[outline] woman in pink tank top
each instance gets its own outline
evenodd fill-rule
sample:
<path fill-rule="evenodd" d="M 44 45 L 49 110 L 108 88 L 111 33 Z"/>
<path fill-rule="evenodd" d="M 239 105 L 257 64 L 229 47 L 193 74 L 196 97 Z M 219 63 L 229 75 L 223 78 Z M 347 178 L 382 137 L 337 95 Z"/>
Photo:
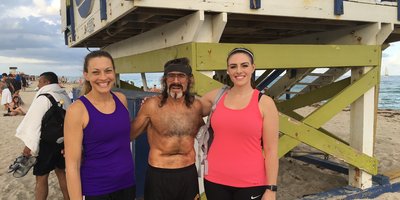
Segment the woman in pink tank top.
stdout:
<path fill-rule="evenodd" d="M 216 106 L 211 118 L 211 125 L 214 131 L 214 137 L 207 156 L 208 170 L 204 178 L 204 184 L 206 195 L 208 200 L 253 199 L 261 199 L 265 200 L 276 199 L 278 167 L 278 147 L 279 127 L 278 112 L 274 102 L 270 97 L 263 95 L 261 96 L 259 91 L 253 88 L 252 83 L 252 76 L 255 71 L 254 56 L 252 52 L 245 48 L 235 48 L 229 54 L 227 60 L 227 72 L 234 86 L 225 92 Z M 213 103 L 219 89 L 216 89 L 204 95 L 201 99 L 203 107 L 203 113 L 205 116 L 209 114 Z"/>

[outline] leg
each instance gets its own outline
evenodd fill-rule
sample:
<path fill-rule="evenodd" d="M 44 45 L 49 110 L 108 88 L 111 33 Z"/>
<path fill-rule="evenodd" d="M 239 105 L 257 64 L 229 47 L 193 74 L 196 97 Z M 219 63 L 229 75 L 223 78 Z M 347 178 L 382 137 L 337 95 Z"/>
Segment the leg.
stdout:
<path fill-rule="evenodd" d="M 134 186 L 133 186 L 114 192 L 111 194 L 112 198 L 112 199 L 121 200 L 134 200 L 136 195 L 136 187 Z"/>
<path fill-rule="evenodd" d="M 35 195 L 35 199 L 38 200 L 46 200 L 48 195 L 48 178 L 49 174 L 47 174 L 40 176 L 36 176 L 36 180 Z"/>
<path fill-rule="evenodd" d="M 223 185 L 214 183 L 204 179 L 204 187 L 207 199 L 210 200 L 232 200 L 233 198 L 233 194 L 237 189 L 233 187 Z"/>
<path fill-rule="evenodd" d="M 57 176 L 60 188 L 62 192 L 64 199 L 64 200 L 68 200 L 70 199 L 68 193 L 66 181 L 66 176 L 65 169 L 63 169 L 55 168 L 55 172 Z"/>
<path fill-rule="evenodd" d="M 261 200 L 263 195 L 266 190 L 266 186 L 256 186 L 254 187 L 240 188 L 239 190 L 235 192 L 233 200 L 249 199 L 256 200 Z"/>

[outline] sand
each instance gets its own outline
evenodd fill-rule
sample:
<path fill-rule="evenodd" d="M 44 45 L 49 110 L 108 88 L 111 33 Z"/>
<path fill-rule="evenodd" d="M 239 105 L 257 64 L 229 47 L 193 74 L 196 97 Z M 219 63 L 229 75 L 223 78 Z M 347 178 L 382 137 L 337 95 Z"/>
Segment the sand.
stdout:
<path fill-rule="evenodd" d="M 347 185 L 347 176 L 328 170 L 319 168 L 312 165 L 295 160 L 291 158 L 282 158 L 280 161 L 279 180 L 278 182 L 279 190 L 277 194 L 278 199 L 283 200 L 297 199 L 305 195 L 312 194 Z M 1 129 L 0 138 L 0 200 L 27 200 L 34 199 L 35 178 L 31 171 L 24 177 L 17 179 L 7 172 L 8 167 L 21 152 L 24 146 L 22 142 L 14 136 L 17 127 L 23 118 L 23 116 L 4 117 L 0 114 L 0 125 Z M 400 143 L 399 131 L 400 127 L 400 112 L 396 111 L 379 111 L 376 136 L 375 149 L 375 155 L 379 162 L 379 173 L 386 173 L 390 171 L 400 171 L 400 153 L 399 149 Z M 331 131 L 336 135 L 348 141 L 349 135 L 349 111 L 343 111 L 322 127 Z M 55 200 L 63 198 L 54 172 L 51 172 L 49 180 L 49 194 L 48 199 Z M 29 108 L 35 94 L 32 87 L 21 93 L 21 97 L 25 102 L 25 108 Z M 374 199 L 400 199 L 400 193 L 386 193 Z M 299 110 L 299 113 L 308 113 L 312 111 L 313 107 L 309 107 Z M 314 150 L 303 145 L 295 150 L 307 151 Z M 68 91 L 71 89 L 72 85 L 66 85 Z M 1 109 L 1 113 L 6 112 Z"/>

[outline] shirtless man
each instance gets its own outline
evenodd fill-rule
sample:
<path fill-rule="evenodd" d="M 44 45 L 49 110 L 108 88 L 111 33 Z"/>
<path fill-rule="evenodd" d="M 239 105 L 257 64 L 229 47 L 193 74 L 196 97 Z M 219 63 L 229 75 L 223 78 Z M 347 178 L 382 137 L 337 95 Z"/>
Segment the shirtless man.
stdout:
<path fill-rule="evenodd" d="M 163 90 L 160 96 L 153 97 L 146 100 L 132 124 L 131 133 L 131 138 L 135 138 L 146 129 L 147 131 L 150 148 L 148 161 L 149 167 L 146 173 L 144 199 L 148 200 L 189 199 L 199 199 L 199 194 L 197 174 L 195 163 L 194 139 L 201 125 L 203 124 L 201 103 L 189 92 L 194 80 L 191 67 L 187 58 L 181 58 L 168 61 L 164 66 L 164 74 L 162 80 Z"/>

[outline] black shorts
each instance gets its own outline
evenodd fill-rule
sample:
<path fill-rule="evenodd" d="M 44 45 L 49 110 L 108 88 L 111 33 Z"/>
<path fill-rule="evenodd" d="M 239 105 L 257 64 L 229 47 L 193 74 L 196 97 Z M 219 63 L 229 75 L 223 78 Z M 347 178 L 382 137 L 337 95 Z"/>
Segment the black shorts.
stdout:
<path fill-rule="evenodd" d="M 208 200 L 241 200 L 246 199 L 257 200 L 261 200 L 262 197 L 266 189 L 266 186 L 261 186 L 249 187 L 241 188 L 228 186 L 211 182 L 204 179 L 204 187 L 207 199 Z"/>
<path fill-rule="evenodd" d="M 37 163 L 34 165 L 33 170 L 33 174 L 36 176 L 41 176 L 45 175 L 49 173 L 56 168 L 61 169 L 65 169 L 65 159 L 63 155 L 62 156 L 61 151 L 64 147 L 60 145 L 55 143 L 53 144 L 46 143 L 42 141 L 40 141 L 39 147 L 39 151 L 37 159 Z"/>
<path fill-rule="evenodd" d="M 136 196 L 135 194 L 136 192 L 136 187 L 134 186 L 133 186 L 113 192 L 108 194 L 95 196 L 85 196 L 84 200 L 134 200 Z"/>
<path fill-rule="evenodd" d="M 195 164 L 182 168 L 176 169 L 166 169 L 156 168 L 149 165 L 146 174 L 144 194 L 144 199 L 147 200 L 194 200 L 199 199 L 200 195 L 199 194 L 198 178 Z"/>

